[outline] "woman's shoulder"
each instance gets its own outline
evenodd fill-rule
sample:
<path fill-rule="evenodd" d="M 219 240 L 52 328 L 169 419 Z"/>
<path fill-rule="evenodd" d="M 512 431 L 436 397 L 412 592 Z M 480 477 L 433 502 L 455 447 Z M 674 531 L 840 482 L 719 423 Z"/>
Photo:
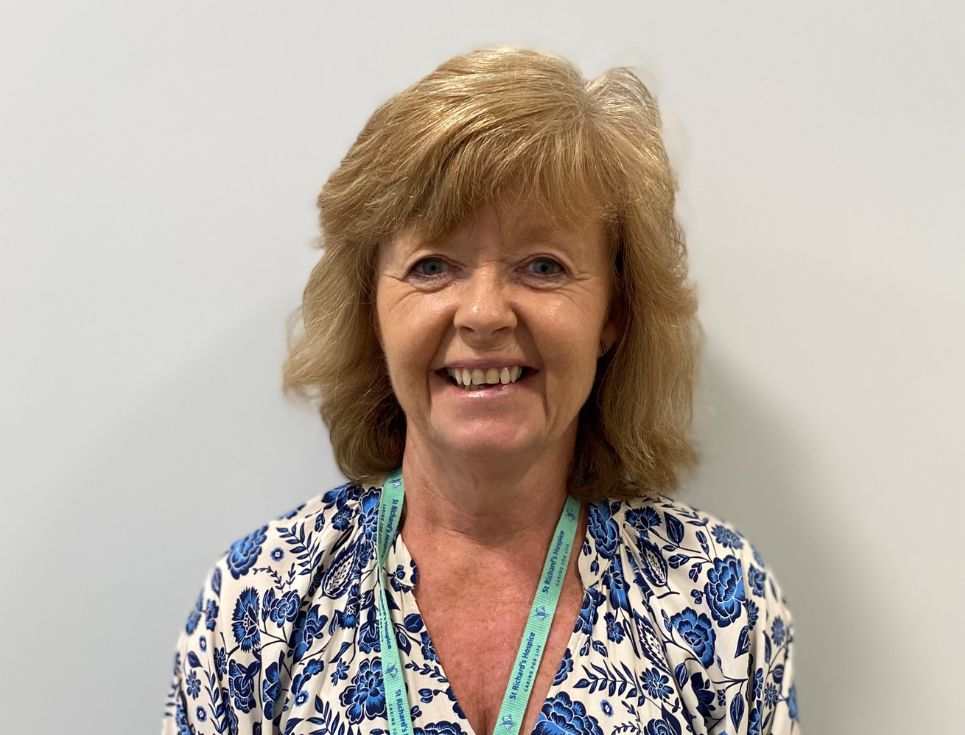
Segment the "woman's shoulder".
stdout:
<path fill-rule="evenodd" d="M 197 599 L 186 620 L 182 635 L 192 639 L 206 631 L 232 629 L 240 618 L 270 616 L 280 624 L 285 620 L 292 623 L 304 599 L 318 592 L 333 605 L 345 594 L 367 561 L 370 552 L 365 540 L 373 537 L 380 489 L 347 482 L 305 501 L 283 514 L 272 518 L 234 540 L 206 569 Z M 243 639 L 237 642 L 244 651 L 250 642 Z"/>
<path fill-rule="evenodd" d="M 647 543 L 659 546 L 664 555 L 670 554 L 677 567 L 693 558 L 708 563 L 714 560 L 730 556 L 740 557 L 741 563 L 770 571 L 764 559 L 751 539 L 733 522 L 712 512 L 702 509 L 679 497 L 657 494 L 649 496 L 614 499 L 609 500 L 611 514 L 617 522 L 624 540 L 636 545 Z"/>
<path fill-rule="evenodd" d="M 609 510 L 596 515 L 610 515 L 634 567 L 632 576 L 648 595 L 672 591 L 707 609 L 715 626 L 726 627 L 744 613 L 750 626 L 777 626 L 777 639 L 781 638 L 781 629 L 789 629 L 791 615 L 783 589 L 773 568 L 769 566 L 751 539 L 734 523 L 716 514 L 702 509 L 681 498 L 659 494 L 646 497 L 624 498 L 597 503 Z M 594 521 L 591 506 L 591 532 Z"/>
<path fill-rule="evenodd" d="M 377 509 L 379 488 L 346 482 L 304 501 L 292 509 L 265 522 L 232 541 L 217 558 L 209 570 L 209 575 L 249 586 L 269 587 L 278 585 L 281 578 L 290 587 L 295 577 L 310 577 L 334 550 L 355 546 L 373 520 L 372 509 Z"/>
<path fill-rule="evenodd" d="M 252 684 L 257 674 L 279 682 L 281 662 L 263 660 L 265 647 L 272 646 L 273 654 L 297 663 L 307 656 L 315 641 L 340 628 L 357 627 L 362 570 L 371 562 L 380 488 L 348 482 L 337 486 L 264 523 L 234 540 L 207 569 L 196 600 L 179 635 L 174 656 L 174 673 L 165 710 L 166 727 L 188 715 L 186 693 L 192 700 L 205 685 L 215 698 L 227 698 L 232 688 L 222 693 L 218 684 L 225 675 L 246 685 L 234 692 L 231 713 L 256 711 Z M 264 713 L 271 718 L 274 704 L 265 702 Z"/>

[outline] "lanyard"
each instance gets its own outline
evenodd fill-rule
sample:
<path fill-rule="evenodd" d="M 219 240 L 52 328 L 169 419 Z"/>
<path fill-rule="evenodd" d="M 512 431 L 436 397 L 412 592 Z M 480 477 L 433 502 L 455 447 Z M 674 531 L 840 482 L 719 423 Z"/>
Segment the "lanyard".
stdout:
<path fill-rule="evenodd" d="M 580 502 L 569 495 L 553 535 L 550 547 L 497 720 L 497 732 L 507 735 L 518 734 L 559 598 L 576 529 Z M 384 565 L 388 551 L 396 535 L 404 496 L 404 486 L 400 467 L 388 476 L 381 493 L 377 528 L 379 605 L 378 623 L 383 676 L 390 735 L 413 735 L 413 730 L 399 650 L 388 608 Z"/>

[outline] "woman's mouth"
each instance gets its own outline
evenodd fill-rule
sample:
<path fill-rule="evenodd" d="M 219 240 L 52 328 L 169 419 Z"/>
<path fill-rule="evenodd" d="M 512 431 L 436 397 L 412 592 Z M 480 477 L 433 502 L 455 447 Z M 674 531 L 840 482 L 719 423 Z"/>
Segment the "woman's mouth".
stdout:
<path fill-rule="evenodd" d="M 435 371 L 436 376 L 445 383 L 445 387 L 453 393 L 467 397 L 494 397 L 515 393 L 517 390 L 528 386 L 539 371 L 534 368 L 523 367 L 519 378 L 512 382 L 505 383 L 499 382 L 465 386 L 458 383 L 454 377 L 449 375 L 445 368 Z"/>

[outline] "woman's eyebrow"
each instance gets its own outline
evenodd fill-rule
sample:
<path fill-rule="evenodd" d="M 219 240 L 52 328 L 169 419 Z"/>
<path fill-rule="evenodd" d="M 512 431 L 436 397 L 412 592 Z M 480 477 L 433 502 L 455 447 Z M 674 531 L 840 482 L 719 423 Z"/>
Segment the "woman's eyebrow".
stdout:
<path fill-rule="evenodd" d="M 510 250 L 520 249 L 528 245 L 537 244 L 558 248 L 572 257 L 576 257 L 580 249 L 577 245 L 578 237 L 577 233 L 569 232 L 551 224 L 539 222 L 520 226 L 507 234 L 506 241 Z M 449 252 L 471 247 L 471 237 L 460 237 L 453 233 L 446 234 L 432 241 L 424 239 L 414 232 L 403 241 L 403 246 L 398 250 L 403 259 L 408 258 L 423 249 L 437 250 Z"/>
<path fill-rule="evenodd" d="M 577 246 L 578 236 L 574 233 L 570 233 L 555 227 L 547 226 L 536 226 L 524 229 L 518 237 L 517 241 L 520 246 L 536 243 L 559 249 L 571 257 L 576 257 L 581 249 Z"/>

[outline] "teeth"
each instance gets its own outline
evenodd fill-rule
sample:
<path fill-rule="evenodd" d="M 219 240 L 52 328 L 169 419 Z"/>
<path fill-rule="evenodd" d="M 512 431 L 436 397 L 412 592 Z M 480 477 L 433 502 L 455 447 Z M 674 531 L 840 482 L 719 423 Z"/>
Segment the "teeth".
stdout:
<path fill-rule="evenodd" d="M 518 381 L 524 368 L 517 366 L 511 367 L 482 369 L 446 368 L 447 374 L 454 379 L 460 386 L 467 387 L 490 384 L 507 384 Z"/>

